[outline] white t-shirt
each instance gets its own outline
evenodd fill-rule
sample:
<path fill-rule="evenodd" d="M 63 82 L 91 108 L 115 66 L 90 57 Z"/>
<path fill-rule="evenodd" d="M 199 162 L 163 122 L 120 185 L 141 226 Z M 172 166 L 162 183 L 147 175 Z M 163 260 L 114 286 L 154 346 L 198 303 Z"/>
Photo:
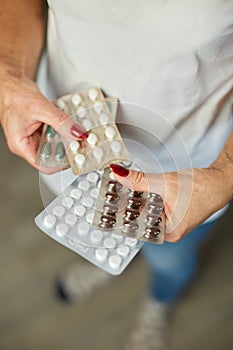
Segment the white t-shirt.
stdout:
<path fill-rule="evenodd" d="M 47 70 L 43 78 L 42 90 L 50 99 L 95 85 L 101 87 L 106 95 L 119 97 L 121 103 L 117 121 L 124 124 L 121 129 L 123 136 L 131 140 L 131 148 L 137 159 L 144 159 L 145 171 L 169 171 L 190 166 L 206 167 L 217 157 L 232 128 L 233 48 L 233 0 L 227 0 L 106 0 L 70 0 L 64 1 L 48 0 L 49 8 L 48 27 Z M 143 149 L 149 150 L 156 161 L 146 160 Z M 139 146 L 140 152 L 137 151 L 136 142 Z"/>

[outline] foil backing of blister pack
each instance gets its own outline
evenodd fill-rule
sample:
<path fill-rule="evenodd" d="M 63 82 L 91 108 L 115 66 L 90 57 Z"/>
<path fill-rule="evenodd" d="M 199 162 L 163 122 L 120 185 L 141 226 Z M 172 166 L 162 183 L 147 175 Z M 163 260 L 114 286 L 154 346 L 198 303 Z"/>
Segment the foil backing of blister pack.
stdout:
<path fill-rule="evenodd" d="M 163 209 L 163 200 L 159 194 L 130 190 L 118 182 L 110 168 L 106 168 L 102 179 L 99 196 L 97 202 L 94 215 L 93 225 L 100 228 L 113 232 L 115 234 L 121 235 L 156 244 L 162 244 L 164 240 L 165 221 L 165 217 Z"/>
<path fill-rule="evenodd" d="M 36 225 L 45 233 L 63 245 L 74 251 L 92 263 L 111 274 L 116 275 L 121 274 L 143 245 L 143 242 L 139 241 L 134 238 L 120 236 L 97 228 L 92 225 L 94 215 L 94 211 L 99 193 L 99 189 L 103 172 L 98 172 L 93 172 L 80 176 L 40 213 L 35 219 Z"/>
<path fill-rule="evenodd" d="M 36 160 L 36 164 L 44 168 L 54 168 L 61 169 L 69 167 L 70 163 L 66 153 L 65 147 L 61 136 L 50 126 L 44 124 L 42 132 L 41 138 L 37 153 Z M 109 120 L 114 121 L 116 117 L 118 104 L 118 99 L 115 97 L 108 97 L 105 99 L 106 107 L 109 112 L 111 117 Z M 71 109 L 69 104 L 65 104 L 62 97 L 52 102 L 58 107 L 62 109 L 67 115 L 71 116 L 71 114 L 75 109 L 73 105 Z M 76 150 L 79 146 L 79 141 L 70 141 L 71 148 L 69 148 L 70 152 L 72 148 Z M 81 118 L 83 122 L 86 121 L 86 123 L 90 122 L 92 127 L 91 119 L 89 121 L 89 114 L 86 114 L 85 117 Z M 77 92 L 75 94 L 69 95 L 71 101 L 73 96 L 78 96 Z"/>

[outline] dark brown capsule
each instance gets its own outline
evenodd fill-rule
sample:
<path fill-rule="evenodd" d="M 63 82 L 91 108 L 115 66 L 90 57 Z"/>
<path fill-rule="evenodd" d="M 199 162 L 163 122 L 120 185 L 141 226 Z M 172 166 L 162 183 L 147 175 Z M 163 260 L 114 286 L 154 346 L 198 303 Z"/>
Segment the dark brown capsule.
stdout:
<path fill-rule="evenodd" d="M 156 227 L 152 227 L 150 228 L 146 228 L 144 235 L 147 239 L 150 239 L 157 240 L 161 232 L 160 229 L 159 229 Z"/>
<path fill-rule="evenodd" d="M 127 201 L 127 207 L 129 208 L 138 210 L 142 204 L 143 203 L 139 200 L 133 198 L 129 198 Z"/>
<path fill-rule="evenodd" d="M 100 219 L 100 226 L 106 228 L 111 228 L 115 225 L 116 221 L 116 219 L 114 217 L 105 215 L 102 215 Z"/>
<path fill-rule="evenodd" d="M 148 226 L 158 226 L 162 220 L 161 217 L 159 217 L 155 215 L 147 215 L 146 224 Z"/>
<path fill-rule="evenodd" d="M 130 190 L 129 192 L 129 196 L 132 197 L 138 198 L 142 196 L 143 192 L 144 191 L 134 191 Z"/>
<path fill-rule="evenodd" d="M 118 210 L 119 209 L 115 206 L 108 205 L 104 205 L 103 208 L 103 214 L 106 215 L 115 216 Z"/>
<path fill-rule="evenodd" d="M 117 181 L 113 180 L 110 180 L 108 183 L 107 189 L 109 190 L 107 191 L 118 192 L 122 189 L 123 185 Z"/>
<path fill-rule="evenodd" d="M 118 201 L 119 199 L 119 195 L 115 192 L 107 192 L 105 195 L 105 197 L 108 202 L 112 202 L 113 203 Z"/>
<path fill-rule="evenodd" d="M 162 212 L 163 208 L 163 207 L 160 203 L 156 203 L 152 202 L 151 203 L 150 202 L 148 206 L 148 210 L 151 214 L 153 211 L 154 215 L 156 213 L 158 213 L 158 214 Z"/>
<path fill-rule="evenodd" d="M 155 193 L 151 193 L 150 196 L 149 200 L 153 202 L 161 202 L 159 203 L 163 202 L 163 200 L 161 196 L 159 194 Z"/>
<path fill-rule="evenodd" d="M 125 220 L 129 221 L 134 220 L 138 218 L 140 214 L 138 211 L 127 208 L 125 211 L 125 216 L 124 214 Z"/>

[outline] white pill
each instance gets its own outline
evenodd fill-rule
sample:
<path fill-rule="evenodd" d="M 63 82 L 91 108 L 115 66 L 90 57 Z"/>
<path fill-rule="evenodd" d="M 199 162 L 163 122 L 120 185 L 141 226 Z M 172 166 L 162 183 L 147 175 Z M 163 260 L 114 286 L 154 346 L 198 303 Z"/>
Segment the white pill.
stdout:
<path fill-rule="evenodd" d="M 86 116 L 86 109 L 81 106 L 77 109 L 76 115 L 77 113 L 78 117 L 82 119 L 83 118 Z"/>
<path fill-rule="evenodd" d="M 87 139 L 87 143 L 88 142 L 90 146 L 94 146 L 97 142 L 97 136 L 93 133 L 89 133 L 89 135 Z"/>
<path fill-rule="evenodd" d="M 77 220 L 77 216 L 76 216 L 72 214 L 67 214 L 65 217 L 65 221 L 68 225 L 72 226 L 76 224 Z"/>
<path fill-rule="evenodd" d="M 129 237 L 126 237 L 125 242 L 125 243 L 131 247 L 135 247 L 137 244 L 137 239 Z"/>
<path fill-rule="evenodd" d="M 124 257 L 128 256 L 130 250 L 128 246 L 122 245 L 123 246 L 119 246 L 117 250 L 117 252 L 120 256 Z"/>
<path fill-rule="evenodd" d="M 71 152 L 75 154 L 78 150 L 80 146 L 79 142 L 74 140 L 70 142 L 69 147 L 71 151 Z"/>
<path fill-rule="evenodd" d="M 102 262 L 106 260 L 108 253 L 107 249 L 103 248 L 98 248 L 95 253 L 96 259 Z"/>
<path fill-rule="evenodd" d="M 99 118 L 99 121 L 102 126 L 103 124 L 103 126 L 108 124 L 109 122 L 109 116 L 106 114 L 101 114 Z"/>
<path fill-rule="evenodd" d="M 90 192 L 91 197 L 95 199 L 98 198 L 99 193 L 99 189 L 97 188 L 93 188 Z"/>
<path fill-rule="evenodd" d="M 65 211 L 64 207 L 59 205 L 57 206 L 55 206 L 53 210 L 53 214 L 57 216 L 58 217 L 62 217 L 64 215 Z"/>
<path fill-rule="evenodd" d="M 61 223 L 57 225 L 56 228 L 56 232 L 58 236 L 62 237 L 66 235 L 69 229 L 67 224 L 63 223 Z"/>
<path fill-rule="evenodd" d="M 105 136 L 109 139 L 113 139 L 115 137 L 116 133 L 115 129 L 114 128 L 109 126 L 109 128 L 108 126 L 105 130 Z"/>
<path fill-rule="evenodd" d="M 77 200 L 81 198 L 82 194 L 82 192 L 78 189 L 72 189 L 71 192 L 71 197 L 72 197 Z"/>
<path fill-rule="evenodd" d="M 104 246 L 109 249 L 111 249 L 115 248 L 116 244 L 116 242 L 113 238 L 109 237 L 110 238 L 106 238 L 104 241 Z"/>
<path fill-rule="evenodd" d="M 110 144 L 112 145 L 110 146 L 112 151 L 114 155 L 119 156 L 122 150 L 122 146 L 120 142 L 118 141 L 114 141 Z"/>
<path fill-rule="evenodd" d="M 89 88 L 88 94 L 89 98 L 93 101 L 96 100 L 97 96 L 98 98 L 98 92 L 95 88 L 91 88 L 90 90 Z"/>
<path fill-rule="evenodd" d="M 91 212 L 87 214 L 86 217 L 86 222 L 89 222 L 87 223 L 92 224 L 94 219 L 94 212 Z"/>
<path fill-rule="evenodd" d="M 64 197 L 62 201 L 62 205 L 67 208 L 71 208 L 72 207 L 74 202 L 72 198 L 70 197 Z"/>
<path fill-rule="evenodd" d="M 90 227 L 88 223 L 84 222 L 82 222 L 77 225 L 77 230 L 80 235 L 84 235 L 88 233 L 89 231 L 89 227 Z"/>
<path fill-rule="evenodd" d="M 93 198 L 92 198 L 88 196 L 86 197 L 84 197 L 83 200 L 83 205 L 88 208 L 92 208 L 93 206 L 94 201 Z"/>
<path fill-rule="evenodd" d="M 90 187 L 90 185 L 88 181 L 84 180 L 83 180 L 79 182 L 78 187 L 80 190 L 84 191 L 88 191 Z"/>
<path fill-rule="evenodd" d="M 86 208 L 84 206 L 80 205 L 76 205 L 74 208 L 74 214 L 78 215 L 79 217 L 83 217 L 86 211 Z"/>
<path fill-rule="evenodd" d="M 71 101 L 74 106 L 78 106 L 80 104 L 81 100 L 81 99 L 80 95 L 76 94 L 74 94 L 71 99 Z"/>
<path fill-rule="evenodd" d="M 116 234 L 112 234 L 112 238 L 116 239 L 118 242 L 122 241 L 123 240 L 123 236 L 121 235 Z"/>
<path fill-rule="evenodd" d="M 103 237 L 103 233 L 99 230 L 95 230 L 91 232 L 90 238 L 92 242 L 92 243 L 97 244 L 99 244 L 101 241 Z"/>
<path fill-rule="evenodd" d="M 85 161 L 85 156 L 83 154 L 79 153 L 77 153 L 74 158 L 75 163 L 80 167 L 82 167 Z"/>
<path fill-rule="evenodd" d="M 103 110 L 103 103 L 99 101 L 96 101 L 93 106 L 94 106 L 94 108 L 97 113 L 101 113 Z"/>
<path fill-rule="evenodd" d="M 114 269 L 118 269 L 120 267 L 122 260 L 122 258 L 118 255 L 113 255 L 109 257 L 109 266 Z"/>
<path fill-rule="evenodd" d="M 92 128 L 92 124 L 90 120 L 87 119 L 83 121 L 82 124 L 86 131 L 88 131 Z"/>
<path fill-rule="evenodd" d="M 44 225 L 48 228 L 52 228 L 55 224 L 56 222 L 56 219 L 54 215 L 46 215 L 44 218 L 43 223 L 44 221 Z"/>
<path fill-rule="evenodd" d="M 99 162 L 102 160 L 103 156 L 103 149 L 99 147 L 97 147 L 93 149 L 93 155 L 95 159 Z"/>
<path fill-rule="evenodd" d="M 65 103 L 62 99 L 58 99 L 56 102 L 57 107 L 62 110 L 66 109 L 65 108 Z"/>
<path fill-rule="evenodd" d="M 97 182 L 98 178 L 99 178 L 97 173 L 95 172 L 91 172 L 87 174 L 87 179 L 91 184 L 95 184 Z"/>

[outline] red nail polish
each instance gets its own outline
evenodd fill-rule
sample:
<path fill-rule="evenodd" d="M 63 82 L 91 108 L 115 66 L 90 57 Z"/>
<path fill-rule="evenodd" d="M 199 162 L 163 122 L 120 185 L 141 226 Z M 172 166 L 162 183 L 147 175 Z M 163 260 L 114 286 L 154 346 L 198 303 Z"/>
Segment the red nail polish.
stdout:
<path fill-rule="evenodd" d="M 127 177 L 129 173 L 129 170 L 119 165 L 115 164 L 110 164 L 110 167 L 114 173 L 122 177 Z"/>
<path fill-rule="evenodd" d="M 75 137 L 76 138 L 83 140 L 87 138 L 89 134 L 88 135 L 88 131 L 87 133 L 84 128 L 81 128 L 83 127 L 77 124 L 73 124 L 73 125 L 70 130 L 71 135 Z"/>

